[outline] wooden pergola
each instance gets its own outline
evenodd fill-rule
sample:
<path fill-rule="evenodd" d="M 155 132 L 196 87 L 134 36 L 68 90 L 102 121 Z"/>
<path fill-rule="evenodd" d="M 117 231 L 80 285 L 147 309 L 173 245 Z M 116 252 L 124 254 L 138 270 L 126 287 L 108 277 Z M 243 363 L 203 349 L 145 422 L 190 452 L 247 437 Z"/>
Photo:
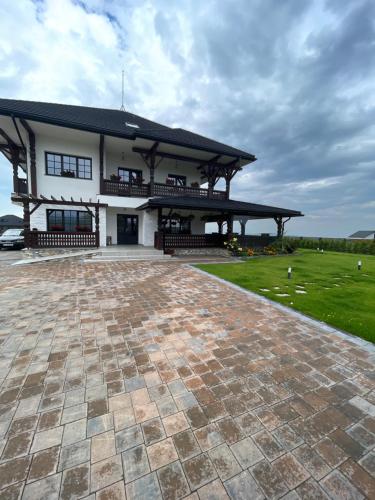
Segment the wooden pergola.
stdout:
<path fill-rule="evenodd" d="M 50 199 L 42 195 L 38 197 L 30 195 L 20 195 L 12 197 L 12 201 L 23 204 L 25 248 L 58 247 L 100 247 L 99 214 L 99 209 L 107 207 L 109 205 L 88 199 L 89 201 L 71 199 L 67 200 L 62 196 L 58 199 L 51 195 Z M 95 222 L 95 231 L 87 232 L 38 231 L 30 229 L 30 217 L 42 204 L 52 205 L 82 207 L 86 209 Z M 29 205 L 33 205 L 31 209 Z"/>

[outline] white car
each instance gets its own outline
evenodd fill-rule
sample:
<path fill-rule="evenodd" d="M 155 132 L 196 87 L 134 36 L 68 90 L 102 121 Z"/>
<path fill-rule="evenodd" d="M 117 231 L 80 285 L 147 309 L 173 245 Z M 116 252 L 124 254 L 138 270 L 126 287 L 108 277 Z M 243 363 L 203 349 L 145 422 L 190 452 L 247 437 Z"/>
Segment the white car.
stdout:
<path fill-rule="evenodd" d="M 24 234 L 23 229 L 14 228 L 16 229 L 7 229 L 0 237 L 0 249 L 5 248 L 3 249 L 10 248 L 19 249 L 24 248 Z"/>

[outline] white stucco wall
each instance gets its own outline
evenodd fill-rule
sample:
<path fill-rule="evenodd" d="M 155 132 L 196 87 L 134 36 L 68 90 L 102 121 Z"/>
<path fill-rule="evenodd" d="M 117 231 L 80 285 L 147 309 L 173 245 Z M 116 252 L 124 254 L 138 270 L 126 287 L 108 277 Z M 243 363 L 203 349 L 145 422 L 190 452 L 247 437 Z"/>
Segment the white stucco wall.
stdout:
<path fill-rule="evenodd" d="M 148 212 L 135 209 L 145 203 L 148 199 L 142 198 L 100 195 L 99 149 L 99 134 L 79 131 L 33 122 L 31 124 L 36 136 L 37 191 L 39 196 L 54 197 L 58 199 L 62 196 L 69 201 L 72 196 L 76 201 L 81 198 L 85 201 L 90 200 L 108 204 L 108 208 L 100 208 L 100 245 L 106 246 L 106 236 L 111 236 L 113 244 L 117 244 L 117 213 L 138 214 L 139 226 L 138 243 L 153 247 L 154 239 L 154 233 L 157 229 L 157 211 Z M 112 172 L 117 174 L 118 167 L 131 168 L 142 170 L 144 182 L 149 182 L 149 170 L 138 153 L 132 152 L 134 142 L 123 139 L 106 138 L 104 145 L 104 178 L 109 178 Z M 87 157 L 92 159 L 92 180 L 46 175 L 45 152 Z M 189 164 L 167 159 L 163 159 L 155 171 L 155 182 L 165 183 L 168 174 L 186 175 L 188 187 L 193 182 L 201 183 L 200 174 L 195 164 Z M 78 210 L 86 210 L 79 206 L 53 205 L 42 205 L 31 216 L 31 228 L 42 230 L 47 230 L 47 220 L 46 213 L 47 209 Z M 202 213 L 194 211 L 183 211 L 176 209 L 175 211 L 184 215 L 195 214 L 192 223 L 192 233 L 200 234 L 205 232 L 205 223 L 200 220 Z M 163 213 L 167 214 L 170 210 L 164 209 Z"/>
<path fill-rule="evenodd" d="M 154 242 L 154 233 L 157 228 L 157 214 L 153 213 L 148 214 L 144 211 L 135 210 L 134 208 L 114 207 L 108 207 L 106 211 L 106 227 L 107 235 L 112 237 L 112 244 L 117 245 L 117 214 L 129 214 L 138 216 L 138 244 L 148 246 L 153 246 Z"/>
<path fill-rule="evenodd" d="M 65 129 L 61 127 L 51 126 L 45 130 L 44 128 L 38 133 L 36 133 L 36 154 L 37 176 L 37 190 L 39 195 L 60 197 L 78 199 L 81 197 L 86 201 L 90 198 L 94 200 L 99 191 L 99 147 L 98 143 L 99 139 L 99 135 Z M 59 153 L 68 155 L 81 156 L 91 158 L 92 162 L 92 179 L 69 178 L 65 177 L 46 175 L 46 169 L 45 152 Z"/>

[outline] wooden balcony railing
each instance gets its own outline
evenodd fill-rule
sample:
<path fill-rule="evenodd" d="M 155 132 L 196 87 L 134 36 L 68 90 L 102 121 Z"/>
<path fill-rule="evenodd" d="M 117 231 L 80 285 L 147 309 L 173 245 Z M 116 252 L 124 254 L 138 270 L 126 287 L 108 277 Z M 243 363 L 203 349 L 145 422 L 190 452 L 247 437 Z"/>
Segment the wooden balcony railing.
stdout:
<path fill-rule="evenodd" d="M 135 197 L 167 196 L 186 196 L 202 198 L 207 198 L 209 193 L 207 189 L 184 186 L 173 186 L 161 183 L 154 183 L 154 189 L 153 194 L 151 194 L 150 185 L 108 180 L 107 178 L 102 181 L 101 194 L 109 195 Z M 212 198 L 217 199 L 226 199 L 226 192 L 224 191 L 213 190 L 212 194 Z"/>
<path fill-rule="evenodd" d="M 155 248 L 162 250 L 173 248 L 199 248 L 218 247 L 222 247 L 225 240 L 225 235 L 215 234 L 167 234 L 160 232 L 155 232 L 155 236 L 154 240 L 155 244 Z"/>
<path fill-rule="evenodd" d="M 120 196 L 124 196 L 145 197 L 149 197 L 149 184 L 138 184 L 126 182 L 119 181 L 115 181 L 104 179 L 102 185 L 101 194 Z"/>
<path fill-rule="evenodd" d="M 69 232 L 47 231 L 25 231 L 25 248 L 42 248 L 65 247 L 99 247 L 99 232 Z"/>
<path fill-rule="evenodd" d="M 208 198 L 208 189 L 196 187 L 180 186 L 176 186 L 159 183 L 155 183 L 154 188 L 154 196 L 186 196 L 202 198 Z M 211 196 L 216 199 L 226 199 L 226 192 L 222 191 L 214 190 Z"/>

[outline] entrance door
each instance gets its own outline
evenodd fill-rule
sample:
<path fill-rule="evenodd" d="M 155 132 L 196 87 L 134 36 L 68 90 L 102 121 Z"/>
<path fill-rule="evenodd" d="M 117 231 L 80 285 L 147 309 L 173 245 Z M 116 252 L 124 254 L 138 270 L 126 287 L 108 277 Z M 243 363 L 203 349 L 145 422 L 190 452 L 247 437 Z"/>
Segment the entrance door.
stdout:
<path fill-rule="evenodd" d="M 117 214 L 117 244 L 138 244 L 138 215 Z"/>

